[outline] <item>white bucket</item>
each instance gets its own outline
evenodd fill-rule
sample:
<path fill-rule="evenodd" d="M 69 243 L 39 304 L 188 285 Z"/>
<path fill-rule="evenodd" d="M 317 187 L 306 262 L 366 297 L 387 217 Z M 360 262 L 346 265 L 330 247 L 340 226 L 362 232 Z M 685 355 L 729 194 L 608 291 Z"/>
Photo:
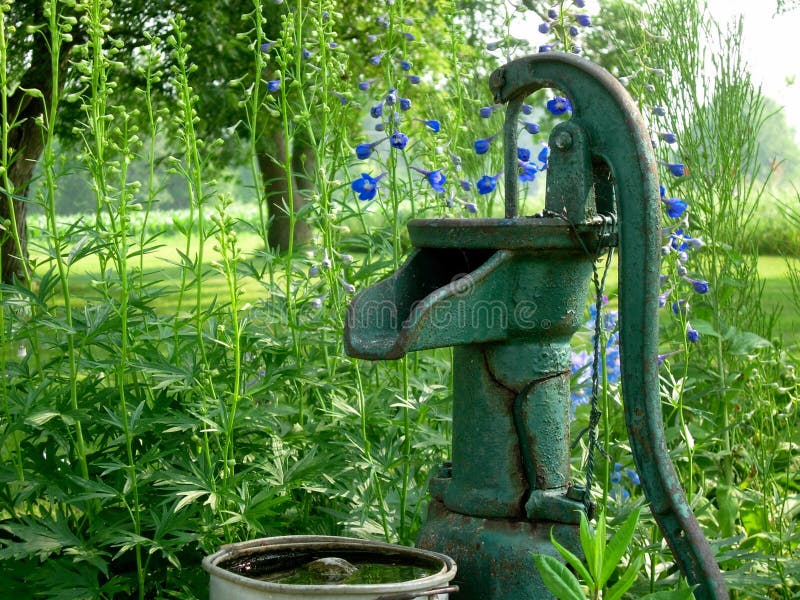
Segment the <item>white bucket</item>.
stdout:
<path fill-rule="evenodd" d="M 449 592 L 455 592 L 458 588 L 448 586 L 456 573 L 456 563 L 449 557 L 435 552 L 379 542 L 340 537 L 318 536 L 285 536 L 259 539 L 225 546 L 203 560 L 203 567 L 210 575 L 210 600 L 295 600 L 302 598 L 325 600 L 447 600 Z M 263 581 L 236 573 L 222 567 L 263 557 L 267 560 L 271 557 L 284 557 L 293 553 L 302 556 L 315 555 L 334 556 L 338 553 L 344 554 L 363 553 L 381 556 L 412 565 L 419 566 L 424 565 L 432 574 L 421 578 L 393 583 L 371 584 L 341 584 L 305 585 L 285 584 Z"/>

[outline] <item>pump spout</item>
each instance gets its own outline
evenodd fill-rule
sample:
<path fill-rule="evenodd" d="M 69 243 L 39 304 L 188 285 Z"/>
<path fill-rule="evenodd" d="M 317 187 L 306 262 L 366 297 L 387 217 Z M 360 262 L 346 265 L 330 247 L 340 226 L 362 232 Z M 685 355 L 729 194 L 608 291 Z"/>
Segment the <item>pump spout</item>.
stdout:
<path fill-rule="evenodd" d="M 413 252 L 404 265 L 393 275 L 359 293 L 349 306 L 344 337 L 346 352 L 351 356 L 371 360 L 397 359 L 412 351 L 440 347 L 505 340 L 508 332 L 508 323 L 502 319 L 485 318 L 480 327 L 464 326 L 465 320 L 480 319 L 482 310 L 504 294 L 498 287 L 507 284 L 508 279 L 496 275 L 510 259 L 509 253 L 480 249 L 473 250 L 423 248 Z"/>

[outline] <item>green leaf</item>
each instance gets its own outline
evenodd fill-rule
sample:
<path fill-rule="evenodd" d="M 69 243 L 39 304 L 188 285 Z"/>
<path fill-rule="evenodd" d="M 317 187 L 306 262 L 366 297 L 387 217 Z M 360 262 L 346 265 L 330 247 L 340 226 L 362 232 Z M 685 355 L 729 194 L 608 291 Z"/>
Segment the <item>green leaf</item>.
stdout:
<path fill-rule="evenodd" d="M 598 575 L 594 569 L 596 558 L 594 539 L 596 532 L 593 534 L 589 527 L 588 521 L 584 513 L 581 511 L 580 518 L 581 516 L 580 529 L 580 541 L 589 570 L 594 575 Z M 598 519 L 599 521 L 603 519 Z"/>
<path fill-rule="evenodd" d="M 693 590 L 688 588 L 687 589 L 675 590 L 668 590 L 651 593 L 641 598 L 640 600 L 694 600 Z"/>
<path fill-rule="evenodd" d="M 559 600 L 585 600 L 586 598 L 577 579 L 574 574 L 555 558 L 547 555 L 534 554 L 533 559 L 540 576 L 550 592 L 554 594 Z"/>
<path fill-rule="evenodd" d="M 600 575 L 597 581 L 598 588 L 603 588 L 610 577 L 613 573 L 629 546 L 635 532 L 639 519 L 641 508 L 637 508 L 631 512 L 606 546 L 604 558 Z"/>
<path fill-rule="evenodd" d="M 594 587 L 594 581 L 591 575 L 586 568 L 582 560 L 569 550 L 560 544 L 554 537 L 552 527 L 550 537 L 550 538 L 553 545 L 567 562 L 578 574 L 590 588 Z"/>
<path fill-rule="evenodd" d="M 632 560 L 620 578 L 603 596 L 604 600 L 619 600 L 624 594 L 634 583 L 643 565 L 644 557 L 642 554 L 637 554 Z"/>

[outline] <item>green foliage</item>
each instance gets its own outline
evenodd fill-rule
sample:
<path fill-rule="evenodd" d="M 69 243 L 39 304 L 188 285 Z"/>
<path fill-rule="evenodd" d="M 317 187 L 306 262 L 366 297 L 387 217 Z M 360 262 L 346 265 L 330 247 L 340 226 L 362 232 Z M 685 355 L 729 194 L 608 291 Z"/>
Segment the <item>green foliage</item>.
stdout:
<path fill-rule="evenodd" d="M 547 555 L 534 555 L 534 561 L 541 577 L 549 590 L 560 600 L 581 600 L 587 598 L 609 600 L 619 600 L 634 585 L 644 563 L 644 554 L 640 551 L 631 552 L 631 546 L 639 520 L 641 508 L 630 511 L 610 540 L 606 540 L 606 520 L 602 511 L 598 518 L 596 531 L 591 530 L 585 515 L 581 512 L 580 535 L 581 547 L 585 558 L 585 562 L 559 543 L 551 534 L 551 541 L 571 570 L 554 557 Z M 650 593 L 639 598 L 651 600 L 665 599 L 678 600 L 690 600 L 694 597 L 690 587 L 678 590 L 668 590 Z M 611 585 L 612 578 L 621 567 L 622 571 Z M 630 555 L 625 565 L 620 564 L 625 555 Z"/>
<path fill-rule="evenodd" d="M 41 118 L 44 147 L 37 183 L 29 193 L 32 286 L 0 285 L 0 577 L 7 595 L 61 598 L 204 598 L 208 584 L 199 561 L 222 544 L 284 533 L 345 534 L 412 543 L 426 509 L 426 478 L 447 455 L 450 433 L 450 357 L 448 351 L 424 352 L 394 363 L 360 362 L 343 355 L 342 328 L 350 295 L 392 272 L 408 252 L 404 224 L 414 216 L 467 216 L 466 200 L 488 215 L 503 198 L 462 193 L 457 181 L 500 171 L 500 154 L 474 155 L 473 140 L 496 133 L 499 120 L 477 121 L 477 109 L 491 102 L 482 77 L 496 64 L 481 51 L 486 37 L 480 3 L 397 1 L 391 5 L 310 0 L 287 3 L 130 2 L 65 3 L 15 2 L 5 20 L 26 33 L 8 39 L 4 95 L 24 76 L 26 50 L 36 38 L 70 53 L 68 74 L 55 70 L 52 83 L 67 90 Z M 798 398 L 794 351 L 775 344 L 759 310 L 748 223 L 740 217 L 750 195 L 719 207 L 719 191 L 742 190 L 743 178 L 721 182 L 697 174 L 680 185 L 699 201 L 691 217 L 707 236 L 701 266 L 715 281 L 710 297 L 696 301 L 700 346 L 688 346 L 680 322 L 665 320 L 663 388 L 666 436 L 694 507 L 711 537 L 722 528 L 731 536 L 714 544 L 740 597 L 792 598 L 798 591 Z M 568 597 L 585 597 L 584 588 L 606 589 L 606 597 L 687 597 L 684 589 L 665 591 L 674 565 L 646 511 L 639 520 L 637 489 L 627 501 L 610 484 L 614 461 L 629 465 L 619 397 L 612 385 L 606 389 L 603 436 L 609 461 L 598 461 L 597 498 L 607 491 L 605 513 L 618 530 L 606 543 L 606 521 L 580 529 L 587 565 L 552 540 L 579 579 L 551 557 L 536 558 L 541 573 Z M 377 134 L 363 131 L 364 113 L 394 86 L 414 103 L 411 116 L 440 119 L 443 131 L 435 133 L 411 118 L 402 122 L 412 141 L 402 153 L 381 148 L 368 161 L 355 161 L 352 146 Z M 740 118 L 747 81 L 739 81 L 723 95 L 689 105 L 674 117 L 682 136 L 712 131 L 716 146 L 744 146 L 742 129 L 727 129 Z M 284 202 L 309 200 L 289 221 L 291 228 L 307 222 L 314 232 L 308 245 L 286 258 L 273 253 L 266 242 L 269 223 L 287 213 L 269 208 L 269 190 L 260 185 L 264 165 L 274 168 L 276 181 L 301 180 Z M 641 13 L 610 36 L 621 9 L 614 5 L 595 52 L 622 70 L 625 53 L 607 40 L 644 33 Z M 373 202 L 355 200 L 348 184 L 361 173 L 389 172 Z M 667 2 L 646 26 L 677 27 L 690 13 L 683 3 Z M 513 11 L 491 4 L 491 36 L 507 41 Z M 439 195 L 410 166 L 447 170 L 449 194 Z M 231 185 L 217 166 L 227 161 L 246 164 L 245 192 Z M 409 56 L 423 79 L 417 88 L 399 74 L 396 57 Z M 659 47 L 652 57 L 670 65 L 682 51 Z M 685 152 L 704 162 L 711 142 L 696 142 Z M 82 214 L 62 217 L 64 194 L 87 196 L 69 200 Z M 407 16 L 420 43 L 410 44 L 400 29 Z M 380 50 L 396 60 L 372 66 L 366 59 Z M 281 155 L 269 133 L 277 129 L 289 143 Z M 638 37 L 630 46 L 639 61 L 650 56 Z M 391 21 L 385 32 L 373 20 L 384 11 Z M 356 88 L 362 78 L 378 82 L 368 92 Z M 266 87 L 281 71 L 278 94 Z M 586 449 L 575 439 L 576 466 Z M 179 197 L 181 210 L 161 211 Z M 65 159 L 68 138 L 79 148 Z M 587 416 L 578 408 L 575 432 Z M 457 171 L 450 154 L 463 158 Z M 79 172 L 84 188 L 69 178 Z M 302 61 L 306 45 L 315 53 Z"/>

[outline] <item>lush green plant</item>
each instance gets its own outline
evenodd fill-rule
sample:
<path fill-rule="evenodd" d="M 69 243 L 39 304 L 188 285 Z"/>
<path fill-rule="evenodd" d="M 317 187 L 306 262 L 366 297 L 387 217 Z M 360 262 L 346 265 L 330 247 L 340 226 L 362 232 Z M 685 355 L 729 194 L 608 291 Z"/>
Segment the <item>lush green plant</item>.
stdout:
<path fill-rule="evenodd" d="M 423 352 L 394 363 L 359 362 L 343 355 L 342 327 L 349 296 L 397 268 L 408 249 L 403 225 L 414 216 L 493 214 L 502 203 L 496 175 L 503 168 L 498 144 L 481 156 L 472 149 L 501 128 L 483 79 L 494 63 L 530 51 L 508 31 L 523 10 L 509 8 L 493 31 L 489 54 L 476 47 L 484 26 L 472 11 L 452 2 L 363 4 L 364 14 L 345 14 L 334 0 L 296 0 L 275 10 L 253 1 L 242 12 L 234 48 L 242 69 L 204 95 L 213 73 L 197 71 L 197 13 L 153 21 L 161 34 L 137 45 L 135 65 L 121 61 L 128 49 L 114 33 L 116 14 L 101 1 L 44 3 L 40 21 L 19 25 L 3 19 L 0 40 L 3 103 L 14 85 L 9 50 L 23 33 L 50 48 L 52 90 L 65 84 L 59 62 L 71 51 L 70 111 L 62 111 L 55 93 L 38 120 L 43 141 L 39 180 L 28 197 L 42 215 L 30 220 L 31 285 L 0 285 L 0 575 L 7 595 L 65 598 L 204 598 L 207 585 L 199 559 L 224 543 L 287 533 L 351 534 L 411 543 L 424 515 L 427 477 L 446 456 L 450 434 L 450 357 L 447 351 Z M 714 283 L 691 320 L 702 336 L 698 345 L 687 343 L 685 319 L 664 320 L 664 394 L 668 437 L 695 507 L 710 530 L 723 521 L 730 537 L 717 547 L 743 591 L 755 597 L 797 594 L 797 461 L 792 435 L 797 425 L 797 389 L 791 352 L 769 344 L 751 287 L 756 283 L 738 204 L 718 207 L 715 189 L 696 190 L 690 176 L 677 183 L 707 241 L 696 270 Z M 661 590 L 671 562 L 650 519 L 629 517 L 605 552 L 589 551 L 584 582 L 598 589 L 633 579 L 631 593 Z M 639 495 L 628 467 L 619 394 L 605 372 L 602 445 L 594 491 L 609 518 L 620 520 Z M 58 133 L 68 129 L 79 142 L 79 158 L 69 168 L 79 171 L 92 195 L 89 214 L 62 216 L 57 209 L 65 176 Z M 218 178 L 219 152 L 232 138 L 240 142 L 252 183 L 269 171 L 283 187 L 235 188 Z M 197 119 L 210 101 L 236 97 L 229 126 L 244 130 L 230 137 Z M 285 216 L 293 252 L 282 257 L 267 246 L 269 223 Z M 725 146 L 742 130 L 726 130 L 735 96 L 717 99 L 719 144 Z M 659 26 L 678 26 L 691 3 L 666 2 Z M 639 58 L 671 65 L 683 48 L 664 54 L 631 44 Z M 693 157 L 692 122 L 674 122 L 688 156 Z M 552 124 L 540 95 L 530 100 L 533 121 Z M 361 201 L 351 185 L 365 174 L 378 183 Z M 179 195 L 189 201 L 179 212 L 158 211 L 161 200 Z M 614 568 L 627 551 L 633 528 L 640 543 L 622 572 Z M 544 175 L 528 184 L 528 212 L 534 212 Z M 14 189 L 5 172 L 16 158 L 4 143 L 2 189 Z M 605 541 L 604 518 L 593 535 L 584 528 L 590 549 Z M 3 140 L 18 124 L 15 113 L 3 111 Z M 314 234 L 301 248 L 294 233 L 306 223 Z M 0 237 L 19 246 L 11 221 L 4 222 Z M 525 134 L 535 157 L 546 134 Z M 266 132 L 279 132 L 286 151 L 270 146 Z M 408 142 L 381 141 L 397 125 Z M 578 406 L 575 432 L 588 423 L 587 408 Z M 586 443 L 576 439 L 575 464 L 585 458 Z M 364 160 L 354 154 L 361 144 L 374 145 Z M 72 39 L 76 19 L 87 35 Z M 634 31 L 608 21 L 603 30 Z M 175 101 L 160 111 L 166 89 Z M 379 104 L 382 115 L 366 117 Z"/>

